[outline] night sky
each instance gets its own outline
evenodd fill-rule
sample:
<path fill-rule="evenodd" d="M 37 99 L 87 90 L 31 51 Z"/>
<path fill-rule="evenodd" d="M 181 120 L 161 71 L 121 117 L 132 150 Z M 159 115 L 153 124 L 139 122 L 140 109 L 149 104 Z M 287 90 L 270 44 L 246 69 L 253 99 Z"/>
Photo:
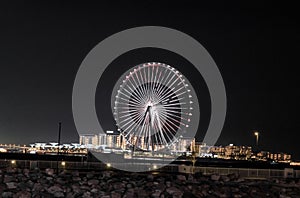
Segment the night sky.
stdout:
<path fill-rule="evenodd" d="M 227 115 L 222 134 L 217 144 L 222 145 L 233 144 L 255 146 L 254 130 L 260 131 L 260 150 L 291 153 L 295 159 L 300 159 L 299 111 L 299 74 L 297 69 L 299 65 L 299 24 L 295 5 L 275 5 L 269 2 L 253 4 L 228 3 L 200 4 L 169 3 L 161 4 L 151 0 L 136 4 L 116 4 L 112 5 L 81 3 L 25 2 L 19 1 L 19 3 L 1 3 L 0 10 L 0 128 L 0 143 L 28 144 L 34 142 L 57 141 L 58 122 L 63 122 L 62 142 L 78 142 L 78 135 L 73 121 L 72 110 L 72 89 L 77 70 L 85 57 L 92 48 L 108 36 L 128 28 L 149 25 L 170 27 L 186 33 L 200 42 L 209 52 L 218 66 L 223 77 L 227 93 Z M 189 78 L 197 92 L 202 112 L 197 139 L 201 140 L 209 122 L 210 102 L 206 86 L 199 73 L 193 72 L 193 67 L 184 58 L 167 51 L 155 49 L 141 49 L 124 54 L 111 63 L 98 85 L 96 100 L 98 118 L 105 129 L 115 129 L 109 105 L 103 105 L 110 101 L 111 89 L 119 76 L 129 68 L 141 63 L 152 61 L 165 62 L 177 68 Z"/>

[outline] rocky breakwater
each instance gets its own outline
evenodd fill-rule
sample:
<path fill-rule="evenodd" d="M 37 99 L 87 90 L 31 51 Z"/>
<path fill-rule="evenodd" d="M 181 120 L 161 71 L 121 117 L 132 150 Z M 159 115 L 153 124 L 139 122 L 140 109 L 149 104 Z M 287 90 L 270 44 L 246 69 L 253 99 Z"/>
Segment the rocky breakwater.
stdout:
<path fill-rule="evenodd" d="M 84 173 L 76 171 L 68 172 L 62 171 L 57 175 L 53 169 L 47 169 L 42 171 L 38 169 L 33 170 L 13 168 L 8 168 L 0 170 L 0 197 L 6 198 L 11 197 L 17 198 L 42 197 L 85 197 L 120 198 L 124 197 L 128 198 L 139 197 L 167 198 L 186 197 L 190 198 L 197 197 L 280 197 L 284 198 L 291 197 L 300 197 L 300 184 L 299 180 L 272 179 L 266 180 L 246 180 L 239 178 L 237 174 L 232 174 L 225 176 L 216 175 L 204 176 L 200 174 L 191 175 L 156 173 L 129 173 L 113 171 L 90 172 Z"/>

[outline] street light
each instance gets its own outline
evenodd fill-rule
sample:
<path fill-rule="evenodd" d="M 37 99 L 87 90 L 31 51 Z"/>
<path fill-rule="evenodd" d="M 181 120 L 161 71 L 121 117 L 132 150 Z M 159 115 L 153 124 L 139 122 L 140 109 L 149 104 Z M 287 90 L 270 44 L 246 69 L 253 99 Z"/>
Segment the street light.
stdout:
<path fill-rule="evenodd" d="M 256 131 L 255 133 L 254 131 L 254 135 L 256 136 L 256 146 L 258 146 L 259 134 L 260 133 Z"/>

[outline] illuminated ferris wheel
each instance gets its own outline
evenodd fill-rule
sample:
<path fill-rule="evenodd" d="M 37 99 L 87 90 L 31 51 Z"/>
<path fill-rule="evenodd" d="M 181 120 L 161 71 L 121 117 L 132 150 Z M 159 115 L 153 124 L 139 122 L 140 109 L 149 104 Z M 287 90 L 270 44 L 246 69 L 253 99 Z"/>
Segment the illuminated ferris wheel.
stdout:
<path fill-rule="evenodd" d="M 181 73 L 174 68 L 168 65 L 160 63 L 147 63 L 139 65 L 127 73 L 120 85 L 115 97 L 114 108 L 114 115 L 118 129 L 129 144 L 133 145 L 143 150 L 158 150 L 163 148 L 167 148 L 177 141 L 188 129 L 192 118 L 193 104 L 191 91 L 189 86 Z"/>

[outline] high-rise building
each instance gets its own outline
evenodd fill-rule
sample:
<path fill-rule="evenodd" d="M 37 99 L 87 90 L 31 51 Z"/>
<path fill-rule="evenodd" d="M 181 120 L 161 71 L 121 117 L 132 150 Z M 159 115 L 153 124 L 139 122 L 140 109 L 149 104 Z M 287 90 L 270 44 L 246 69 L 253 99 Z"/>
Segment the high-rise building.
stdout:
<path fill-rule="evenodd" d="M 80 135 L 79 143 L 83 145 L 87 145 L 98 146 L 98 136 L 94 134 L 87 134 L 83 135 Z"/>
<path fill-rule="evenodd" d="M 100 133 L 99 132 L 98 138 L 98 142 L 101 147 L 101 145 L 104 146 L 102 145 L 107 145 L 107 138 L 106 134 Z"/>

